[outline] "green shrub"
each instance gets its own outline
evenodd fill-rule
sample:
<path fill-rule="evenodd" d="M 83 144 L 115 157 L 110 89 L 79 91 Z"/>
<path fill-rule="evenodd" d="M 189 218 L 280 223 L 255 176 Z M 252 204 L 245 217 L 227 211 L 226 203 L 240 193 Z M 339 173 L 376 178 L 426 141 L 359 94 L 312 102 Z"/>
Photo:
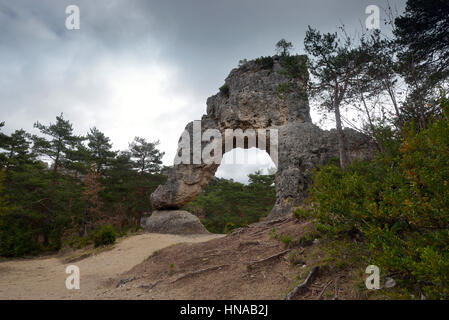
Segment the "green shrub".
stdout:
<path fill-rule="evenodd" d="M 318 235 L 316 232 L 307 232 L 307 233 L 298 238 L 299 239 L 294 240 L 294 245 L 297 246 L 305 247 L 310 246 L 312 245 L 316 237 L 317 239 Z"/>
<path fill-rule="evenodd" d="M 294 90 L 294 86 L 292 84 L 288 83 L 282 83 L 277 86 L 277 94 L 278 98 L 282 100 L 284 99 L 286 94 L 290 93 Z"/>
<path fill-rule="evenodd" d="M 0 256 L 9 257 L 17 257 L 27 255 L 33 255 L 39 253 L 42 249 L 38 241 L 39 233 L 39 229 L 35 227 L 39 222 L 39 217 L 32 215 L 10 212 L 0 212 Z"/>
<path fill-rule="evenodd" d="M 269 70 L 273 68 L 274 62 L 273 58 L 269 56 L 265 57 L 264 58 L 263 56 L 256 59 L 255 58 L 255 63 L 258 68 L 260 69 L 264 69 Z"/>
<path fill-rule="evenodd" d="M 71 237 L 64 242 L 63 246 L 68 246 L 75 249 L 80 249 L 84 248 L 90 244 L 91 244 L 93 240 L 92 237 L 86 236 L 87 237 L 82 237 L 74 235 L 71 236 Z"/>
<path fill-rule="evenodd" d="M 224 231 L 226 233 L 230 233 L 233 229 L 237 228 L 236 224 L 232 222 L 227 222 L 225 226 Z"/>
<path fill-rule="evenodd" d="M 78 239 L 77 248 L 80 249 L 84 248 L 86 247 L 93 242 L 92 241 L 89 237 L 81 237 Z"/>
<path fill-rule="evenodd" d="M 287 247 L 289 246 L 292 240 L 292 238 L 290 236 L 286 235 L 281 235 L 280 237 L 280 241 Z"/>
<path fill-rule="evenodd" d="M 303 251 L 294 250 L 288 254 L 288 261 L 293 265 L 304 265 L 305 263 L 304 257 L 303 255 Z"/>
<path fill-rule="evenodd" d="M 229 95 L 229 87 L 226 83 L 222 85 L 219 89 L 220 92 L 226 95 Z"/>
<path fill-rule="evenodd" d="M 97 247 L 104 245 L 107 245 L 114 244 L 116 240 L 116 232 L 115 228 L 111 225 L 105 225 L 100 228 L 94 235 L 94 246 Z"/>
<path fill-rule="evenodd" d="M 245 58 L 246 59 L 239 60 L 238 67 L 241 68 L 246 68 L 248 64 L 248 60 Z"/>
<path fill-rule="evenodd" d="M 306 210 L 306 209 L 302 207 L 298 207 L 293 211 L 293 215 L 296 219 L 301 220 L 306 220 L 312 218 L 312 215 L 311 215 L 309 210 Z"/>
<path fill-rule="evenodd" d="M 269 235 L 270 239 L 277 239 L 278 237 L 278 235 L 275 227 L 274 227 L 270 230 Z"/>
<path fill-rule="evenodd" d="M 3 182 L 5 178 L 5 171 L 0 169 L 0 256 L 9 257 L 14 257 L 37 253 L 42 249 L 38 243 L 38 237 L 41 230 L 36 227 L 43 216 L 36 215 L 28 212 L 22 211 L 6 202 L 7 198 L 3 191 Z"/>
<path fill-rule="evenodd" d="M 314 183 L 310 191 L 313 208 L 310 213 L 315 219 L 316 228 L 328 237 L 335 239 L 359 243 L 368 249 L 367 261 L 380 267 L 383 272 L 396 274 L 398 285 L 406 292 L 410 292 L 419 297 L 421 292 L 429 299 L 449 299 L 449 103 L 448 99 L 441 99 L 442 116 L 430 123 L 427 129 L 415 132 L 411 124 L 397 152 L 386 152 L 370 162 L 355 162 L 345 171 L 333 165 L 325 166 L 315 174 Z M 301 217 L 306 215 L 298 209 L 296 215 Z"/>
<path fill-rule="evenodd" d="M 280 63 L 283 68 L 282 73 L 283 73 L 292 78 L 297 79 L 308 80 L 307 57 L 302 55 L 295 55 L 291 56 L 285 55 L 281 57 Z"/>

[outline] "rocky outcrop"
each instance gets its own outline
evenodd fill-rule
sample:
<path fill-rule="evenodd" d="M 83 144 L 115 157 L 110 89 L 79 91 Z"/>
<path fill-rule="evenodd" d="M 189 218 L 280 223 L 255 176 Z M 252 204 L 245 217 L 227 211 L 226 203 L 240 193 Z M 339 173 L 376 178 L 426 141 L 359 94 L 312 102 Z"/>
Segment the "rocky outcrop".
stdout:
<path fill-rule="evenodd" d="M 337 136 L 335 130 L 325 131 L 316 126 L 310 122 L 306 123 L 289 123 L 279 129 L 279 164 L 275 179 L 276 187 L 276 202 L 268 218 L 276 218 L 284 215 L 290 212 L 292 208 L 299 205 L 307 195 L 307 190 L 309 186 L 312 170 L 318 166 L 326 164 L 332 159 L 338 159 L 339 156 Z M 365 136 L 351 129 L 345 129 L 344 131 L 347 142 L 348 151 L 350 159 L 370 159 L 374 154 L 374 146 Z"/>
<path fill-rule="evenodd" d="M 217 130 L 221 136 L 221 150 L 222 154 L 237 146 L 235 141 L 230 145 L 225 145 L 226 129 L 256 130 L 261 129 L 267 130 L 267 136 L 262 139 L 257 137 L 258 147 L 266 150 L 277 166 L 276 181 L 276 203 L 268 218 L 274 218 L 287 214 L 304 200 L 309 183 L 311 170 L 318 165 L 324 164 L 332 158 L 338 158 L 338 146 L 337 137 L 334 130 L 325 131 L 314 125 L 311 121 L 306 85 L 308 78 L 305 56 L 281 57 L 276 56 L 253 60 L 231 71 L 219 93 L 207 99 L 207 114 L 202 117 L 200 124 L 202 133 L 209 129 Z M 189 140 L 190 152 L 187 163 L 175 164 L 169 173 L 167 182 L 159 187 L 151 196 L 152 206 L 159 210 L 167 210 L 178 209 L 198 195 L 214 175 L 220 163 L 207 163 L 202 160 L 195 162 L 194 147 L 194 129 L 195 123 L 191 122 L 186 126 L 183 136 Z M 361 158 L 366 159 L 372 157 L 374 150 L 373 144 L 365 136 L 351 129 L 345 129 L 348 151 L 351 159 Z M 211 140 L 200 141 L 202 152 Z M 245 139 L 244 148 L 249 146 L 249 139 Z M 178 157 L 181 156 L 181 146 L 178 151 Z M 260 141 L 267 142 L 261 147 Z M 180 146 L 184 140 L 180 138 Z"/>
<path fill-rule="evenodd" d="M 176 234 L 182 235 L 203 234 L 208 234 L 208 232 L 197 217 L 186 211 L 180 210 L 171 210 L 169 211 L 154 211 L 150 217 L 146 217 L 141 223 L 144 230 L 151 233 Z"/>

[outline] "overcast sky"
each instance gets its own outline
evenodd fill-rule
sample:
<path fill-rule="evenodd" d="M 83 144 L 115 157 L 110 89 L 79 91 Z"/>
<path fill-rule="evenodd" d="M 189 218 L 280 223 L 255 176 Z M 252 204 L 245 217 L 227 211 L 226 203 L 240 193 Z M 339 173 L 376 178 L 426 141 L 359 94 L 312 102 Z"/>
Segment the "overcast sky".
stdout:
<path fill-rule="evenodd" d="M 365 9 L 368 5 L 378 5 L 381 9 L 386 7 L 386 0 L 180 0 L 176 1 L 164 0 L 84 0 L 0 0 L 0 121 L 6 121 L 5 133 L 22 128 L 33 133 L 38 133 L 33 127 L 35 120 L 44 123 L 54 122 L 55 116 L 62 112 L 74 125 L 76 133 L 84 134 L 94 125 L 111 138 L 115 149 L 126 149 L 133 136 L 141 136 L 151 140 L 161 140 L 160 149 L 165 152 L 164 164 L 171 166 L 180 134 L 188 122 L 200 118 L 206 112 L 206 98 L 216 93 L 231 69 L 237 66 L 239 60 L 274 54 L 274 45 L 281 37 L 293 42 L 295 52 L 302 53 L 306 27 L 310 25 L 324 32 L 335 31 L 335 27 L 344 23 L 351 32 L 359 31 L 366 18 Z M 221 166 L 217 175 L 245 182 L 247 174 L 259 168 L 272 166 L 267 154 L 258 154 L 259 164 L 243 166 Z M 77 5 L 80 10 L 80 30 L 67 30 L 65 26 L 66 15 L 65 10 L 68 5 Z M 401 12 L 406 0 L 390 0 L 390 4 Z"/>

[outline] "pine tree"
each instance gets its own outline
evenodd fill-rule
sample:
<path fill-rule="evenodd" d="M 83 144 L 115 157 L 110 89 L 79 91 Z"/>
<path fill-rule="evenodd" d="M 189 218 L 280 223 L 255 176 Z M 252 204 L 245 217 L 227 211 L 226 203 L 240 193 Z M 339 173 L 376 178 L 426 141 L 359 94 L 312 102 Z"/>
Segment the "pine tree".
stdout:
<path fill-rule="evenodd" d="M 276 43 L 276 51 L 282 56 L 286 56 L 290 54 L 290 51 L 293 47 L 292 43 L 284 39 L 282 39 Z"/>
<path fill-rule="evenodd" d="M 343 130 L 341 113 L 340 109 L 343 102 L 354 94 L 357 83 L 357 75 L 360 73 L 362 65 L 362 56 L 357 48 L 352 48 L 352 40 L 347 36 L 340 37 L 337 33 L 329 33 L 323 34 L 309 26 L 304 42 L 305 48 L 310 57 L 309 62 L 309 70 L 314 77 L 311 81 L 311 94 L 317 96 L 322 99 L 322 105 L 328 110 L 334 112 L 339 146 L 340 164 L 344 170 L 350 161 L 347 154 L 346 141 Z"/>
<path fill-rule="evenodd" d="M 87 135 L 89 152 L 90 152 L 92 160 L 96 166 L 97 173 L 103 173 L 106 166 L 110 165 L 112 161 L 116 155 L 116 152 L 111 151 L 112 145 L 109 138 L 107 137 L 100 131 L 96 127 L 92 127 Z"/>
<path fill-rule="evenodd" d="M 405 120 L 414 119 L 421 129 L 425 129 L 430 119 L 439 114 L 440 110 L 434 102 L 439 95 L 439 86 L 447 87 L 447 81 L 449 77 L 449 5 L 447 1 L 437 0 L 408 0 L 405 12 L 394 21 L 394 30 L 395 40 L 398 47 L 398 71 L 404 78 L 409 88 L 407 97 L 401 109 Z"/>
<path fill-rule="evenodd" d="M 395 20 L 395 27 L 394 32 L 396 39 L 402 50 L 399 57 L 401 61 L 414 60 L 414 64 L 417 70 L 416 75 L 420 77 L 422 81 L 427 82 L 429 86 L 434 86 L 445 79 L 449 76 L 449 4 L 447 1 L 435 0 L 408 0 L 405 12 Z M 413 76 L 408 70 L 406 74 Z M 409 83 L 413 79 L 407 79 Z"/>
<path fill-rule="evenodd" d="M 164 153 L 159 151 L 156 147 L 159 145 L 159 141 L 153 142 L 147 142 L 146 139 L 139 137 L 135 137 L 133 141 L 129 145 L 131 156 L 134 166 L 138 171 L 141 175 L 146 172 L 147 173 L 156 173 L 160 171 L 162 162 L 162 157 Z"/>
<path fill-rule="evenodd" d="M 34 125 L 35 128 L 39 129 L 41 133 L 50 138 L 48 140 L 43 137 L 33 136 L 34 144 L 34 150 L 40 155 L 48 157 L 53 161 L 53 171 L 54 185 L 56 182 L 56 176 L 60 169 L 65 167 L 66 163 L 70 160 L 70 152 L 74 151 L 78 144 L 85 139 L 84 137 L 75 135 L 73 133 L 73 128 L 71 123 L 63 118 L 63 113 L 56 117 L 56 124 L 51 123 L 47 126 L 37 122 Z"/>
<path fill-rule="evenodd" d="M 46 232 L 45 233 L 45 244 L 48 244 L 48 236 L 50 232 L 50 223 L 55 214 L 54 202 L 55 198 L 56 186 L 59 180 L 59 174 L 61 169 L 70 168 L 71 154 L 84 138 L 85 137 L 74 135 L 72 124 L 63 118 L 62 112 L 61 115 L 56 117 L 56 123 L 51 123 L 48 125 L 44 125 L 38 122 L 35 123 L 34 127 L 40 130 L 41 133 L 50 138 L 48 139 L 43 137 L 33 136 L 34 144 L 33 148 L 37 154 L 44 156 L 52 160 L 53 164 L 52 171 L 52 177 L 51 188 L 47 206 L 47 213 L 45 221 Z M 66 189 L 61 188 L 57 192 L 61 194 L 62 199 L 67 199 L 67 206 L 71 209 L 71 196 L 66 194 Z M 60 177 L 66 181 L 68 177 Z"/>
<path fill-rule="evenodd" d="M 101 185 L 100 179 L 100 175 L 94 165 L 87 173 L 84 178 L 83 181 L 84 190 L 82 194 L 82 199 L 86 204 L 82 221 L 82 231 L 84 236 L 87 236 L 88 232 L 93 229 L 95 225 L 102 217 L 102 207 L 103 205 L 100 196 L 100 192 L 104 189 Z"/>
<path fill-rule="evenodd" d="M 24 163 L 30 162 L 35 159 L 35 154 L 30 153 L 31 139 L 30 141 L 31 135 L 22 129 L 21 130 L 17 130 L 9 136 L 4 135 L 2 149 L 6 151 L 0 153 L 2 153 L 1 157 L 3 165 L 6 169 L 6 175 L 8 172 L 12 167 L 17 167 Z"/>

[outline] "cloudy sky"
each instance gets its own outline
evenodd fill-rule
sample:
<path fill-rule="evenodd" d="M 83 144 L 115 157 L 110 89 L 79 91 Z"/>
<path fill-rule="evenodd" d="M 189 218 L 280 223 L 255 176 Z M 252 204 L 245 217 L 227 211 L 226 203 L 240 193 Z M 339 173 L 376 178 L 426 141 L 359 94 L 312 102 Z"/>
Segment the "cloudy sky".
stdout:
<path fill-rule="evenodd" d="M 141 136 L 151 140 L 160 140 L 160 149 L 165 152 L 164 164 L 168 165 L 172 163 L 178 139 L 186 123 L 200 118 L 205 111 L 207 97 L 216 93 L 231 69 L 237 66 L 239 60 L 274 54 L 274 44 L 283 37 L 294 43 L 294 52 L 301 53 L 304 49 L 302 43 L 308 24 L 325 32 L 334 31 L 336 26 L 344 23 L 351 32 L 357 32 L 366 19 L 365 8 L 369 5 L 378 5 L 381 9 L 386 7 L 386 0 L 160 0 L 68 0 L 0 0 L 0 121 L 6 121 L 5 133 L 21 128 L 37 134 L 33 122 L 50 123 L 61 112 L 72 122 L 78 134 L 84 134 L 94 125 L 112 139 L 115 149 L 126 149 L 133 136 Z M 216 175 L 246 182 L 246 174 L 272 165 L 267 154 L 258 154 L 258 164 L 220 167 Z M 80 10 L 80 30 L 68 30 L 64 24 L 67 17 L 65 10 L 68 5 L 77 5 Z M 390 0 L 391 6 L 403 11 L 405 0 Z M 315 122 L 318 116 L 313 112 Z"/>

